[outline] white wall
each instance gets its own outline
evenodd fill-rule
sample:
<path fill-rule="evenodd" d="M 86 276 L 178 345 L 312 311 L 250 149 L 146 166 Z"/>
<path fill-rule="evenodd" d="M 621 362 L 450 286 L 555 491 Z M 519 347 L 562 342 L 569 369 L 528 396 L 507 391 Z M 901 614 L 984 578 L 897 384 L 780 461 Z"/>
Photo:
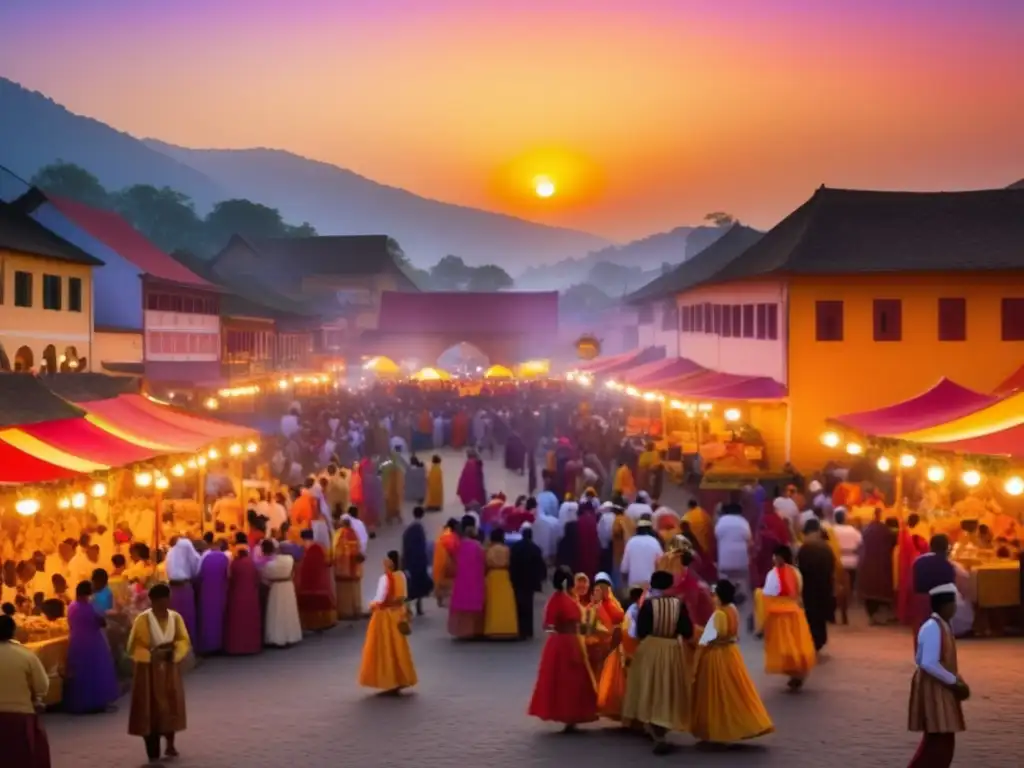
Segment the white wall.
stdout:
<path fill-rule="evenodd" d="M 729 305 L 762 304 L 778 304 L 778 338 L 771 339 L 723 337 L 709 333 L 688 331 L 679 333 L 680 345 L 679 356 L 688 358 L 709 369 L 732 374 L 770 377 L 783 384 L 787 383 L 786 355 L 788 326 L 785 285 L 781 281 L 701 287 L 677 296 L 678 307 L 705 303 Z M 657 322 L 654 327 L 661 328 Z"/>
<path fill-rule="evenodd" d="M 639 345 L 641 349 L 652 346 L 661 346 L 665 347 L 667 357 L 679 357 L 681 353 L 679 326 L 677 317 L 673 329 L 664 330 L 664 316 L 666 309 L 664 301 L 653 304 L 654 319 L 653 323 L 639 325 Z"/>

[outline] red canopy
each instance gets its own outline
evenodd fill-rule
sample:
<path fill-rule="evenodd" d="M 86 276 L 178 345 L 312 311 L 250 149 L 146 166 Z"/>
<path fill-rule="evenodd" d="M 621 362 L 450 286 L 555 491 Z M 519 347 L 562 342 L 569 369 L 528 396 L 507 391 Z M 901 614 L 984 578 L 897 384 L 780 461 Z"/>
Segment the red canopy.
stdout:
<path fill-rule="evenodd" d="M 617 355 L 598 357 L 589 361 L 579 367 L 579 371 L 588 374 L 595 373 L 605 367 L 622 361 L 631 359 L 637 354 L 638 350 L 632 350 Z"/>
<path fill-rule="evenodd" d="M 110 422 L 112 426 L 131 436 L 136 436 L 161 445 L 165 445 L 182 452 L 195 452 L 212 442 L 210 436 L 172 425 L 167 421 L 147 413 L 118 398 L 82 402 L 78 405 L 101 419 Z"/>
<path fill-rule="evenodd" d="M 589 373 L 600 376 L 609 376 L 615 373 L 621 372 L 665 358 L 665 347 L 661 346 L 657 347 L 653 346 L 634 351 L 624 358 L 614 358 L 609 360 L 607 364 L 595 369 L 591 369 Z"/>
<path fill-rule="evenodd" d="M 45 422 L 19 427 L 19 430 L 67 454 L 99 464 L 118 467 L 152 459 L 159 452 L 126 441 L 105 431 L 82 418 L 76 418 Z"/>
<path fill-rule="evenodd" d="M 1005 456 L 1016 459 L 1024 458 L 1024 425 L 1018 425 L 1006 429 L 975 437 L 943 443 L 929 443 L 926 447 L 942 450 L 947 450 L 959 453 L 1000 456 Z"/>
<path fill-rule="evenodd" d="M 776 400 L 786 396 L 787 390 L 785 386 L 769 377 L 755 377 L 711 371 L 706 371 L 699 374 L 689 376 L 675 382 L 664 385 L 664 389 L 670 394 L 677 397 L 698 398 L 709 400 Z"/>
<path fill-rule="evenodd" d="M 651 388 L 660 388 L 673 384 L 683 379 L 708 371 L 703 367 L 688 358 L 667 358 L 640 366 L 624 373 L 622 378 L 627 384 Z"/>
<path fill-rule="evenodd" d="M 995 396 L 982 394 L 966 388 L 944 377 L 932 388 L 921 394 L 899 403 L 878 409 L 848 414 L 836 417 L 835 421 L 865 434 L 880 436 L 894 436 L 943 424 L 962 417 L 988 406 L 1001 398 Z"/>
<path fill-rule="evenodd" d="M 31 484 L 73 479 L 80 476 L 77 472 L 37 459 L 0 439 L 0 484 Z"/>
<path fill-rule="evenodd" d="M 1005 380 L 994 390 L 994 394 L 1000 396 L 1007 395 L 1022 389 L 1024 389 L 1024 365 L 1021 365 Z"/>
<path fill-rule="evenodd" d="M 145 414 L 162 420 L 176 427 L 207 436 L 211 441 L 221 439 L 243 439 L 255 436 L 259 433 L 250 428 L 212 419 L 205 418 L 186 413 L 170 406 L 164 406 L 141 395 L 133 394 L 124 394 L 117 397 L 118 400 Z"/>

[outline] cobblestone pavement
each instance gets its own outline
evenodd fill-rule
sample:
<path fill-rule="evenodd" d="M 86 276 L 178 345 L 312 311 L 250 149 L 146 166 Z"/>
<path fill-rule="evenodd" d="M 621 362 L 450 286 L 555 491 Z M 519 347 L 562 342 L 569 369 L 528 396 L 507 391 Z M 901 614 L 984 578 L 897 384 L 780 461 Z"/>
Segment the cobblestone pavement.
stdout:
<path fill-rule="evenodd" d="M 426 617 L 416 622 L 411 642 L 421 681 L 415 691 L 398 698 L 373 695 L 355 685 L 365 624 L 342 625 L 320 636 L 307 637 L 298 648 L 247 658 L 210 659 L 186 678 L 190 728 L 178 738 L 181 768 L 260 768 L 272 766 L 415 766 L 419 768 L 561 766 L 569 761 L 593 767 L 677 763 L 693 766 L 820 766 L 834 760 L 852 768 L 906 765 L 917 743 L 906 729 L 906 703 L 912 664 L 911 639 L 906 633 L 862 626 L 835 629 L 825 657 L 800 694 L 786 693 L 783 679 L 763 676 L 761 648 L 755 640 L 744 641 L 743 652 L 778 732 L 728 753 L 700 753 L 689 736 L 675 736 L 679 749 L 669 757 L 653 757 L 646 743 L 601 723 L 569 737 L 525 715 L 543 639 L 526 644 L 454 644 L 445 633 L 445 614 L 431 604 Z M 959 739 L 957 765 L 973 764 L 985 768 L 1019 766 L 1020 729 L 1024 722 L 1024 645 L 1018 640 L 962 641 L 959 664 L 975 695 L 965 708 L 969 731 Z M 144 755 L 141 740 L 127 736 L 127 698 L 118 713 L 86 717 L 47 716 L 55 767 L 105 768 L 139 765 Z M 525 489 L 522 477 L 506 477 L 497 462 L 488 462 L 488 487 L 514 494 Z M 460 463 L 456 454 L 446 454 L 446 490 L 453 495 Z M 372 546 L 375 555 L 399 539 L 397 529 L 384 532 Z M 375 571 L 366 579 L 365 590 L 371 592 L 380 568 L 371 554 Z M 428 515 L 429 525 L 437 529 L 449 515 Z"/>

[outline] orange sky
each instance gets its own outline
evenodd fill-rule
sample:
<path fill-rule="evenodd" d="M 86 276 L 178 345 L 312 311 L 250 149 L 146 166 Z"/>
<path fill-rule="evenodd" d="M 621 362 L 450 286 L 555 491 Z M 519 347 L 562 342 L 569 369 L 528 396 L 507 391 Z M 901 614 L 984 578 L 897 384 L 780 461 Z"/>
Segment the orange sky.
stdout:
<path fill-rule="evenodd" d="M 1003 186 L 1024 175 L 1024 1 L 980 0 L 966 5 L 945 0 L 736 2 L 528 0 L 515 4 L 461 0 L 371 2 L 186 0 L 170 5 L 109 0 L 71 5 L 57 0 L 40 0 L 6 13 L 11 45 L 0 46 L 0 73 L 127 132 L 196 147 L 273 146 L 347 167 L 371 178 L 431 197 L 626 239 L 700 220 L 707 211 L 726 210 L 755 225 L 770 226 L 819 186 L 927 189 Z M 548 174 L 560 186 L 556 197 L 543 202 L 529 194 L 533 177 Z M 43 33 L 51 53 L 39 54 Z"/>

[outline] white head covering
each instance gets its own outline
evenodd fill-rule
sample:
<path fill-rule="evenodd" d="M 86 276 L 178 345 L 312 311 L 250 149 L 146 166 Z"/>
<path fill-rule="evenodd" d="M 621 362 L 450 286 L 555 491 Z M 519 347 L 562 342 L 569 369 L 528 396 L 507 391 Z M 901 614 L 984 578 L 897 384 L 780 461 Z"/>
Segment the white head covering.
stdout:
<path fill-rule="evenodd" d="M 809 492 L 813 493 L 817 493 L 822 491 L 822 486 L 820 482 L 816 481 L 812 481 L 808 486 Z"/>
<path fill-rule="evenodd" d="M 520 532 L 524 530 L 530 530 L 533 528 L 533 524 L 528 521 L 522 523 L 519 529 L 521 531 Z"/>
<path fill-rule="evenodd" d="M 935 587 L 929 590 L 929 595 L 933 596 L 949 594 L 954 595 L 958 595 L 959 593 L 954 583 L 947 583 Z"/>
<path fill-rule="evenodd" d="M 637 503 L 650 504 L 650 498 L 649 494 L 645 491 L 639 491 L 636 497 Z"/>
<path fill-rule="evenodd" d="M 558 516 L 560 522 L 565 523 L 575 521 L 578 519 L 578 504 L 575 502 L 564 502 L 560 507 Z"/>
<path fill-rule="evenodd" d="M 595 584 L 604 582 L 608 584 L 612 584 L 612 580 L 610 576 L 605 572 L 600 572 L 596 574 L 594 581 Z"/>

